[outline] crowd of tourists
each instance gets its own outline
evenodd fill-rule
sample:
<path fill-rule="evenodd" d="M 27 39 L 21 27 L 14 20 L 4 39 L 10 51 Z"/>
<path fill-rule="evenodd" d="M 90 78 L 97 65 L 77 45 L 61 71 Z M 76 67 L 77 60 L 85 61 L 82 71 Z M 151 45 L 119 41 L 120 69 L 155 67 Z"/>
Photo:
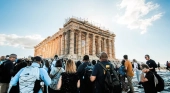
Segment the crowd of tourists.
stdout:
<path fill-rule="evenodd" d="M 0 65 L 0 93 L 120 93 L 124 92 L 131 93 L 135 93 L 132 81 L 135 72 L 139 84 L 139 88 L 143 86 L 145 93 L 156 93 L 162 91 L 164 88 L 164 82 L 162 78 L 157 74 L 156 69 L 161 64 L 157 65 L 155 61 L 151 59 L 149 55 L 145 55 L 146 63 L 140 63 L 135 59 L 133 59 L 133 62 L 129 62 L 128 55 L 124 55 L 120 66 L 115 66 L 108 60 L 108 56 L 105 52 L 101 52 L 98 60 L 90 60 L 88 55 L 84 56 L 82 61 L 75 62 L 71 59 L 60 59 L 56 54 L 53 59 L 44 59 L 40 56 L 36 56 L 29 59 L 17 59 L 17 54 L 12 54 L 8 56 L 1 56 Z M 168 66 L 168 61 L 167 64 Z"/>

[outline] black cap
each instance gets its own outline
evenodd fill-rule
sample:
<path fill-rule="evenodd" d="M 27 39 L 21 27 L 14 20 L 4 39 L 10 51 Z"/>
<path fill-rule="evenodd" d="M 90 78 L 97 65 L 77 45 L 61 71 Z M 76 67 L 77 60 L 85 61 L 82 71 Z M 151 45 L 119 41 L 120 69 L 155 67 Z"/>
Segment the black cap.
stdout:
<path fill-rule="evenodd" d="M 37 56 L 35 58 L 34 56 L 34 61 L 41 61 L 42 60 L 41 57 Z"/>
<path fill-rule="evenodd" d="M 87 55 L 85 55 L 83 59 L 84 60 L 89 60 L 89 56 Z"/>

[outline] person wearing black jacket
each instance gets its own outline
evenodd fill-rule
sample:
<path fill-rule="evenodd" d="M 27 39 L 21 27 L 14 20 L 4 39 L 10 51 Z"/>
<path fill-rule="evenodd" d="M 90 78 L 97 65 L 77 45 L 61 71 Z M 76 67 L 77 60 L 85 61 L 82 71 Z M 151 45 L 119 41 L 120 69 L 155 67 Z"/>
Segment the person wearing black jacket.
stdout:
<path fill-rule="evenodd" d="M 8 89 L 10 80 L 11 80 L 11 77 L 13 73 L 13 69 L 14 67 L 13 62 L 17 59 L 17 55 L 16 54 L 12 54 L 10 55 L 8 60 L 4 62 L 3 63 L 0 68 L 0 84 L 1 90 L 0 88 L 0 93 L 6 93 Z"/>
<path fill-rule="evenodd" d="M 152 73 L 156 73 L 155 67 L 156 69 L 157 67 L 157 65 L 155 61 L 149 58 L 151 57 L 149 55 L 145 55 L 145 59 L 147 60 L 146 64 L 150 67 L 150 71 L 154 72 Z"/>
<path fill-rule="evenodd" d="M 94 93 L 94 83 L 90 82 L 91 83 L 84 81 L 85 69 L 87 66 L 91 65 L 91 63 L 89 61 L 89 56 L 87 55 L 85 55 L 83 59 L 83 64 L 81 64 L 78 68 L 77 72 L 79 76 L 80 80 L 80 93 Z M 90 81 L 90 78 L 89 79 Z"/>

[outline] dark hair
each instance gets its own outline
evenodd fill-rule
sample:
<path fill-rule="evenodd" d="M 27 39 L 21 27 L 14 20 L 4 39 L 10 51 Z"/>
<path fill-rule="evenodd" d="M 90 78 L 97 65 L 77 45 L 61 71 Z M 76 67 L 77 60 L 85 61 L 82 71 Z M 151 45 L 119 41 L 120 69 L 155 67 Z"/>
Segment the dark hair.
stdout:
<path fill-rule="evenodd" d="M 50 65 L 48 60 L 45 60 L 45 65 L 48 69 L 50 66 Z"/>
<path fill-rule="evenodd" d="M 76 63 L 76 67 L 78 68 L 81 64 L 81 62 L 79 61 L 77 62 Z"/>
<path fill-rule="evenodd" d="M 24 61 L 22 59 L 18 59 L 16 63 L 20 63 Z"/>
<path fill-rule="evenodd" d="M 122 60 L 121 64 L 124 65 L 125 61 L 126 60 Z"/>
<path fill-rule="evenodd" d="M 123 57 L 124 59 L 128 59 L 128 55 L 124 55 Z"/>
<path fill-rule="evenodd" d="M 141 64 L 142 69 L 147 68 L 145 69 L 149 69 L 149 66 L 146 64 Z"/>
<path fill-rule="evenodd" d="M 55 55 L 54 58 L 58 58 L 58 55 Z"/>
<path fill-rule="evenodd" d="M 83 60 L 87 60 L 85 61 L 89 60 L 89 56 L 87 55 L 85 55 L 83 59 Z"/>
<path fill-rule="evenodd" d="M 96 63 L 96 61 L 94 60 L 92 60 L 92 64 L 95 65 Z"/>
<path fill-rule="evenodd" d="M 21 69 L 27 66 L 28 64 L 27 63 L 22 61 L 23 62 L 21 62 L 16 66 L 16 70 L 17 72 Z"/>
<path fill-rule="evenodd" d="M 33 61 L 36 62 L 42 61 L 41 57 L 37 56 L 35 56 Z"/>
<path fill-rule="evenodd" d="M 57 60 L 55 67 L 62 67 L 62 63 L 61 60 Z"/>
<path fill-rule="evenodd" d="M 144 56 L 147 56 L 149 58 L 151 57 L 147 54 Z"/>

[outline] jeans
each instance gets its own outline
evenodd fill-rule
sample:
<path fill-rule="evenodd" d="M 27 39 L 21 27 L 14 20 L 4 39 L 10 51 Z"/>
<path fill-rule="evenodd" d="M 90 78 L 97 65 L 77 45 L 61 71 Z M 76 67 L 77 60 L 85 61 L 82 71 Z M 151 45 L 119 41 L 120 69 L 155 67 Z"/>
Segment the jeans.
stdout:
<path fill-rule="evenodd" d="M 136 72 L 136 76 L 139 83 L 140 81 L 140 79 L 141 71 L 139 70 L 134 71 Z"/>
<path fill-rule="evenodd" d="M 129 76 L 127 76 L 128 84 L 129 84 L 131 93 L 134 93 L 134 90 L 132 82 L 133 77 Z"/>

